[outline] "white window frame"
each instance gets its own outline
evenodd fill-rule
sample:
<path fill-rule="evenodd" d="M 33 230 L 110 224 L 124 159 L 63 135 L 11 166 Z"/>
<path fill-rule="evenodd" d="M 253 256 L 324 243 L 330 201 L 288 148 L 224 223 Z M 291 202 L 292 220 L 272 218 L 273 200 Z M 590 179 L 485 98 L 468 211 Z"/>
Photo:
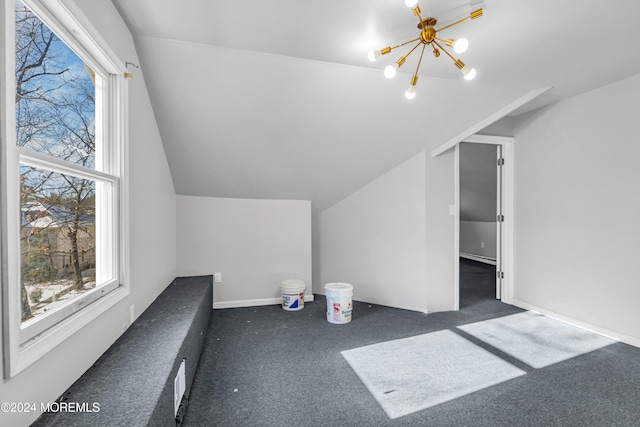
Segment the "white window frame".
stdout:
<path fill-rule="evenodd" d="M 124 75 L 126 67 L 72 0 L 22 0 L 41 20 L 102 78 L 96 78 L 96 127 L 102 130 L 96 133 L 96 145 L 103 148 L 96 150 L 96 170 L 73 166 L 51 157 L 18 147 L 15 138 L 15 76 L 14 71 L 15 25 L 14 0 L 1 0 L 0 19 L 4 29 L 0 37 L 0 64 L 4 77 L 0 83 L 0 180 L 2 184 L 1 217 L 2 299 L 4 367 L 4 378 L 11 378 L 29 366 L 129 294 L 128 241 L 128 167 L 126 154 L 128 150 L 128 93 Z M 110 191 L 101 191 L 96 201 L 96 212 L 102 212 L 98 221 L 108 226 L 95 229 L 108 231 L 95 238 L 100 243 L 95 260 L 108 268 L 113 279 L 38 320 L 22 322 L 20 308 L 20 235 L 19 164 L 25 164 L 53 171 L 90 179 Z"/>

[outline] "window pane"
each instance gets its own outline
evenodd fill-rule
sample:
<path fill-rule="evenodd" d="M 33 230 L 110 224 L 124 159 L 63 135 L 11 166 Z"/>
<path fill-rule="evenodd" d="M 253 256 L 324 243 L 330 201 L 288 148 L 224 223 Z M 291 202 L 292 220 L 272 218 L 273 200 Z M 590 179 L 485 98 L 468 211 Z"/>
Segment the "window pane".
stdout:
<path fill-rule="evenodd" d="M 41 21 L 20 2 L 16 0 L 16 64 L 15 68 L 16 82 L 16 125 L 17 145 L 22 147 L 90 168 L 95 168 L 95 73 Z"/>
<path fill-rule="evenodd" d="M 32 318 L 43 314 L 82 295 L 96 286 L 96 235 L 95 231 L 96 181 L 62 174 L 21 164 L 20 171 L 21 228 L 20 233 L 21 263 L 21 309 L 23 322 Z"/>

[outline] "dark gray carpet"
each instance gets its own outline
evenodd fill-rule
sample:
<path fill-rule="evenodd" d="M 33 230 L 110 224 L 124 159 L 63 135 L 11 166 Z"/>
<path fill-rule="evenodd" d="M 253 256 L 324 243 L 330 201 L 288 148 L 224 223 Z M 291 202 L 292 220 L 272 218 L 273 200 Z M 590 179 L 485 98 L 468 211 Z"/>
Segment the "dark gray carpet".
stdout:
<path fill-rule="evenodd" d="M 460 263 L 460 308 L 470 307 L 484 301 L 495 299 L 495 292 L 496 270 L 495 266 L 461 258 Z"/>
<path fill-rule="evenodd" d="M 276 306 L 214 310 L 199 367 L 195 377 L 184 426 L 324 426 L 328 425 L 359 426 L 638 426 L 640 418 L 640 349 L 619 342 L 538 370 L 464 332 L 458 326 L 519 313 L 520 309 L 492 300 L 491 289 L 480 290 L 478 286 L 472 286 L 473 292 L 461 291 L 461 311 L 426 314 L 355 302 L 352 323 L 341 325 L 328 324 L 325 315 L 325 298 L 318 296 L 301 311 L 287 312 Z M 457 334 L 525 372 L 527 374 L 391 420 L 344 358 L 340 352 L 368 345 L 420 335 L 437 331 L 448 331 Z M 461 278 L 473 277 L 490 288 L 495 268 L 473 262 L 469 272 L 462 271 Z"/>

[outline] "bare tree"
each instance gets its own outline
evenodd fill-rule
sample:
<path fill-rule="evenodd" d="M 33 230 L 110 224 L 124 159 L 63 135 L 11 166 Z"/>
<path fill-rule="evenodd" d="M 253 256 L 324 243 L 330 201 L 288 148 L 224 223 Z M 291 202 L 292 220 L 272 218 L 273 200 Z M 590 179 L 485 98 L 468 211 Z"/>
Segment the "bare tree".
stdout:
<path fill-rule="evenodd" d="M 16 2 L 16 52 L 15 61 L 16 93 L 15 97 L 17 144 L 22 147 L 79 165 L 91 168 L 95 167 L 95 101 L 94 76 L 92 70 L 80 61 L 53 32 L 25 7 Z M 90 180 L 34 168 L 21 166 L 21 207 L 37 202 L 50 213 L 56 210 L 56 218 L 47 224 L 40 222 L 38 227 L 56 227 L 65 229 L 71 245 L 70 261 L 74 280 L 74 289 L 82 290 L 84 286 L 80 259 L 79 232 L 83 225 L 95 224 L 95 184 Z M 22 314 L 23 320 L 31 316 L 26 289 L 21 281 Z M 32 224 L 30 233 L 21 233 L 23 240 L 28 240 L 37 231 Z M 48 245 L 46 254 L 51 261 L 56 249 Z M 29 227 L 30 222 L 22 220 L 22 227 Z M 23 247 L 30 248 L 27 241 Z M 36 248 L 44 253 L 45 248 Z"/>

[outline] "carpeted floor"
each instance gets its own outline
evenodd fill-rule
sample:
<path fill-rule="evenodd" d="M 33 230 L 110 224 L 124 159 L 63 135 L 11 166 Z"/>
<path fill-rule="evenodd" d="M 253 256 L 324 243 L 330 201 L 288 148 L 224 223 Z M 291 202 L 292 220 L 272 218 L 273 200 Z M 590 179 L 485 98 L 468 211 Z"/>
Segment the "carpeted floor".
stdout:
<path fill-rule="evenodd" d="M 497 348 L 481 336 L 463 330 L 465 326 L 526 312 L 496 301 L 492 298 L 494 267 L 463 260 L 461 264 L 461 311 L 425 314 L 358 302 L 354 303 L 353 320 L 350 324 L 336 325 L 326 322 L 324 297 L 318 296 L 301 311 L 288 313 L 277 306 L 214 310 L 204 349 L 193 386 L 184 426 L 324 426 L 328 425 L 361 426 L 638 426 L 640 417 L 640 349 L 619 343 L 615 343 L 539 368 L 530 365 L 507 348 Z M 419 336 L 437 337 L 426 343 L 442 361 L 447 362 L 449 351 L 438 341 L 453 334 L 465 349 L 481 349 L 487 360 L 500 359 L 498 365 L 523 374 L 454 395 L 450 399 L 428 406 L 405 406 L 405 410 L 389 415 L 343 355 L 364 347 L 401 340 L 419 340 Z M 454 384 L 472 382 L 469 373 L 454 369 L 446 373 Z M 383 362 L 380 369 L 380 376 L 388 375 L 383 372 L 388 362 Z M 395 362 L 402 366 L 405 362 L 401 359 Z"/>
<path fill-rule="evenodd" d="M 390 418 L 396 418 L 425 409 L 526 374 L 526 372 L 510 364 L 450 330 L 444 330 L 365 346 L 341 352 L 343 356 Z"/>
<path fill-rule="evenodd" d="M 532 312 L 525 312 L 460 326 L 458 328 L 463 331 L 537 369 L 541 368 L 588 353 L 615 343 L 614 340 Z"/>

